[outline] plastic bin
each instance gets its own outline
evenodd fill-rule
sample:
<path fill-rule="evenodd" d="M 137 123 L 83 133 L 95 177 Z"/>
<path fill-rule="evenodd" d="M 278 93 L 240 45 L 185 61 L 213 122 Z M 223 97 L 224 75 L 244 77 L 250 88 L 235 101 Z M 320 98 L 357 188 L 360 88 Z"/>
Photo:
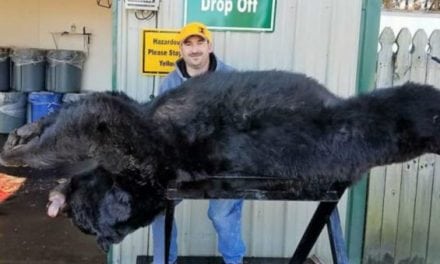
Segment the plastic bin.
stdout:
<path fill-rule="evenodd" d="M 28 110 L 27 119 L 28 123 L 34 122 L 42 117 L 47 115 L 55 111 L 61 107 L 62 101 L 62 93 L 46 92 L 33 92 L 28 94 Z"/>
<path fill-rule="evenodd" d="M 10 48 L 0 47 L 0 91 L 8 91 L 10 88 Z"/>
<path fill-rule="evenodd" d="M 13 49 L 10 56 L 12 63 L 12 77 L 11 88 L 16 91 L 26 92 L 39 91 L 44 90 L 45 84 L 46 66 L 46 62 L 45 58 L 46 50 L 35 49 L 29 48 L 31 49 Z"/>
<path fill-rule="evenodd" d="M 81 88 L 82 72 L 84 62 L 86 58 L 85 53 L 81 51 L 69 50 L 50 50 L 47 54 L 47 58 L 48 64 L 46 80 L 46 89 L 50 91 L 68 93 L 72 93 L 79 92 Z"/>
<path fill-rule="evenodd" d="M 86 93 L 65 93 L 63 96 L 62 100 L 63 104 L 66 103 L 71 103 L 79 100 L 88 94 Z"/>
<path fill-rule="evenodd" d="M 14 129 L 20 127 L 26 123 L 26 94 L 19 92 L 0 92 L 0 133 L 9 133 Z"/>

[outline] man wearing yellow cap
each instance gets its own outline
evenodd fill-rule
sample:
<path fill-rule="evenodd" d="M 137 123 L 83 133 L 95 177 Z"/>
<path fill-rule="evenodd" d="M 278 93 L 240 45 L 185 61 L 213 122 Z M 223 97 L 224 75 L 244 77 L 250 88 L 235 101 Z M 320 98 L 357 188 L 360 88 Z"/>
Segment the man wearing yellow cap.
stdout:
<path fill-rule="evenodd" d="M 182 83 L 190 78 L 207 72 L 218 71 L 233 71 L 234 69 L 220 61 L 213 53 L 212 38 L 211 33 L 204 24 L 196 22 L 188 24 L 182 28 L 179 35 L 180 51 L 181 58 L 177 61 L 175 70 L 168 75 L 164 80 L 159 89 L 159 93 L 176 88 Z M 245 252 L 245 246 L 241 236 L 241 215 L 243 200 L 210 200 L 209 204 L 208 215 L 212 222 L 217 233 L 218 241 L 218 250 L 222 254 L 225 264 L 236 264 L 241 263 Z M 153 230 L 153 246 L 154 264 L 176 263 L 177 257 L 177 229 L 174 221 L 173 226 L 170 250 L 170 254 L 168 262 L 164 262 L 164 215 L 159 215 L 152 224 Z"/>

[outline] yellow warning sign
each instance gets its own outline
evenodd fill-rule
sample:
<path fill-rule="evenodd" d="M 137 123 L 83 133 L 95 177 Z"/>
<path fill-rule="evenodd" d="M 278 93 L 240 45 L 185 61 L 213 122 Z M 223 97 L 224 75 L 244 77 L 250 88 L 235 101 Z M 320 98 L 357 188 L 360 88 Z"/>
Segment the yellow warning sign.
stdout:
<path fill-rule="evenodd" d="M 180 57 L 179 47 L 179 43 L 177 39 L 178 31 L 154 29 L 146 29 L 142 31 L 142 73 L 148 75 L 165 75 L 171 72 L 174 68 L 175 61 Z"/>

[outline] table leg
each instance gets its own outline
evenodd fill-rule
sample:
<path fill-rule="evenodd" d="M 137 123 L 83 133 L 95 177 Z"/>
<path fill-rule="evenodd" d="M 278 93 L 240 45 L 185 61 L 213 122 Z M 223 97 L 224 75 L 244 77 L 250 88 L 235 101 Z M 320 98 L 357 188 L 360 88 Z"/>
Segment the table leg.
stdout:
<path fill-rule="evenodd" d="M 337 206 L 337 202 L 321 202 L 318 206 L 313 216 L 296 249 L 294 254 L 289 263 L 290 264 L 303 264 L 310 252 L 325 225 L 328 221 L 332 213 Z"/>
<path fill-rule="evenodd" d="M 171 236 L 174 216 L 174 212 L 175 206 L 174 201 L 167 200 L 166 204 L 165 215 L 165 258 L 164 256 L 165 263 L 168 263 L 169 256 L 170 250 Z"/>

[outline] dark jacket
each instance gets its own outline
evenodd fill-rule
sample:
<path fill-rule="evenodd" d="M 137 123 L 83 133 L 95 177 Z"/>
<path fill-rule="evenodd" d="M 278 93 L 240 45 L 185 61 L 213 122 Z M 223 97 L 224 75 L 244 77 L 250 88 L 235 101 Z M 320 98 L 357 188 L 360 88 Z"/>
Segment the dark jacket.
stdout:
<path fill-rule="evenodd" d="M 190 78 L 186 71 L 186 67 L 183 59 L 179 59 L 176 63 L 175 71 L 174 70 L 166 76 L 159 88 L 159 94 L 177 87 L 185 81 Z M 221 61 L 212 53 L 210 55 L 210 65 L 208 71 L 222 71 L 226 72 L 235 70 L 234 68 L 226 64 Z"/>

